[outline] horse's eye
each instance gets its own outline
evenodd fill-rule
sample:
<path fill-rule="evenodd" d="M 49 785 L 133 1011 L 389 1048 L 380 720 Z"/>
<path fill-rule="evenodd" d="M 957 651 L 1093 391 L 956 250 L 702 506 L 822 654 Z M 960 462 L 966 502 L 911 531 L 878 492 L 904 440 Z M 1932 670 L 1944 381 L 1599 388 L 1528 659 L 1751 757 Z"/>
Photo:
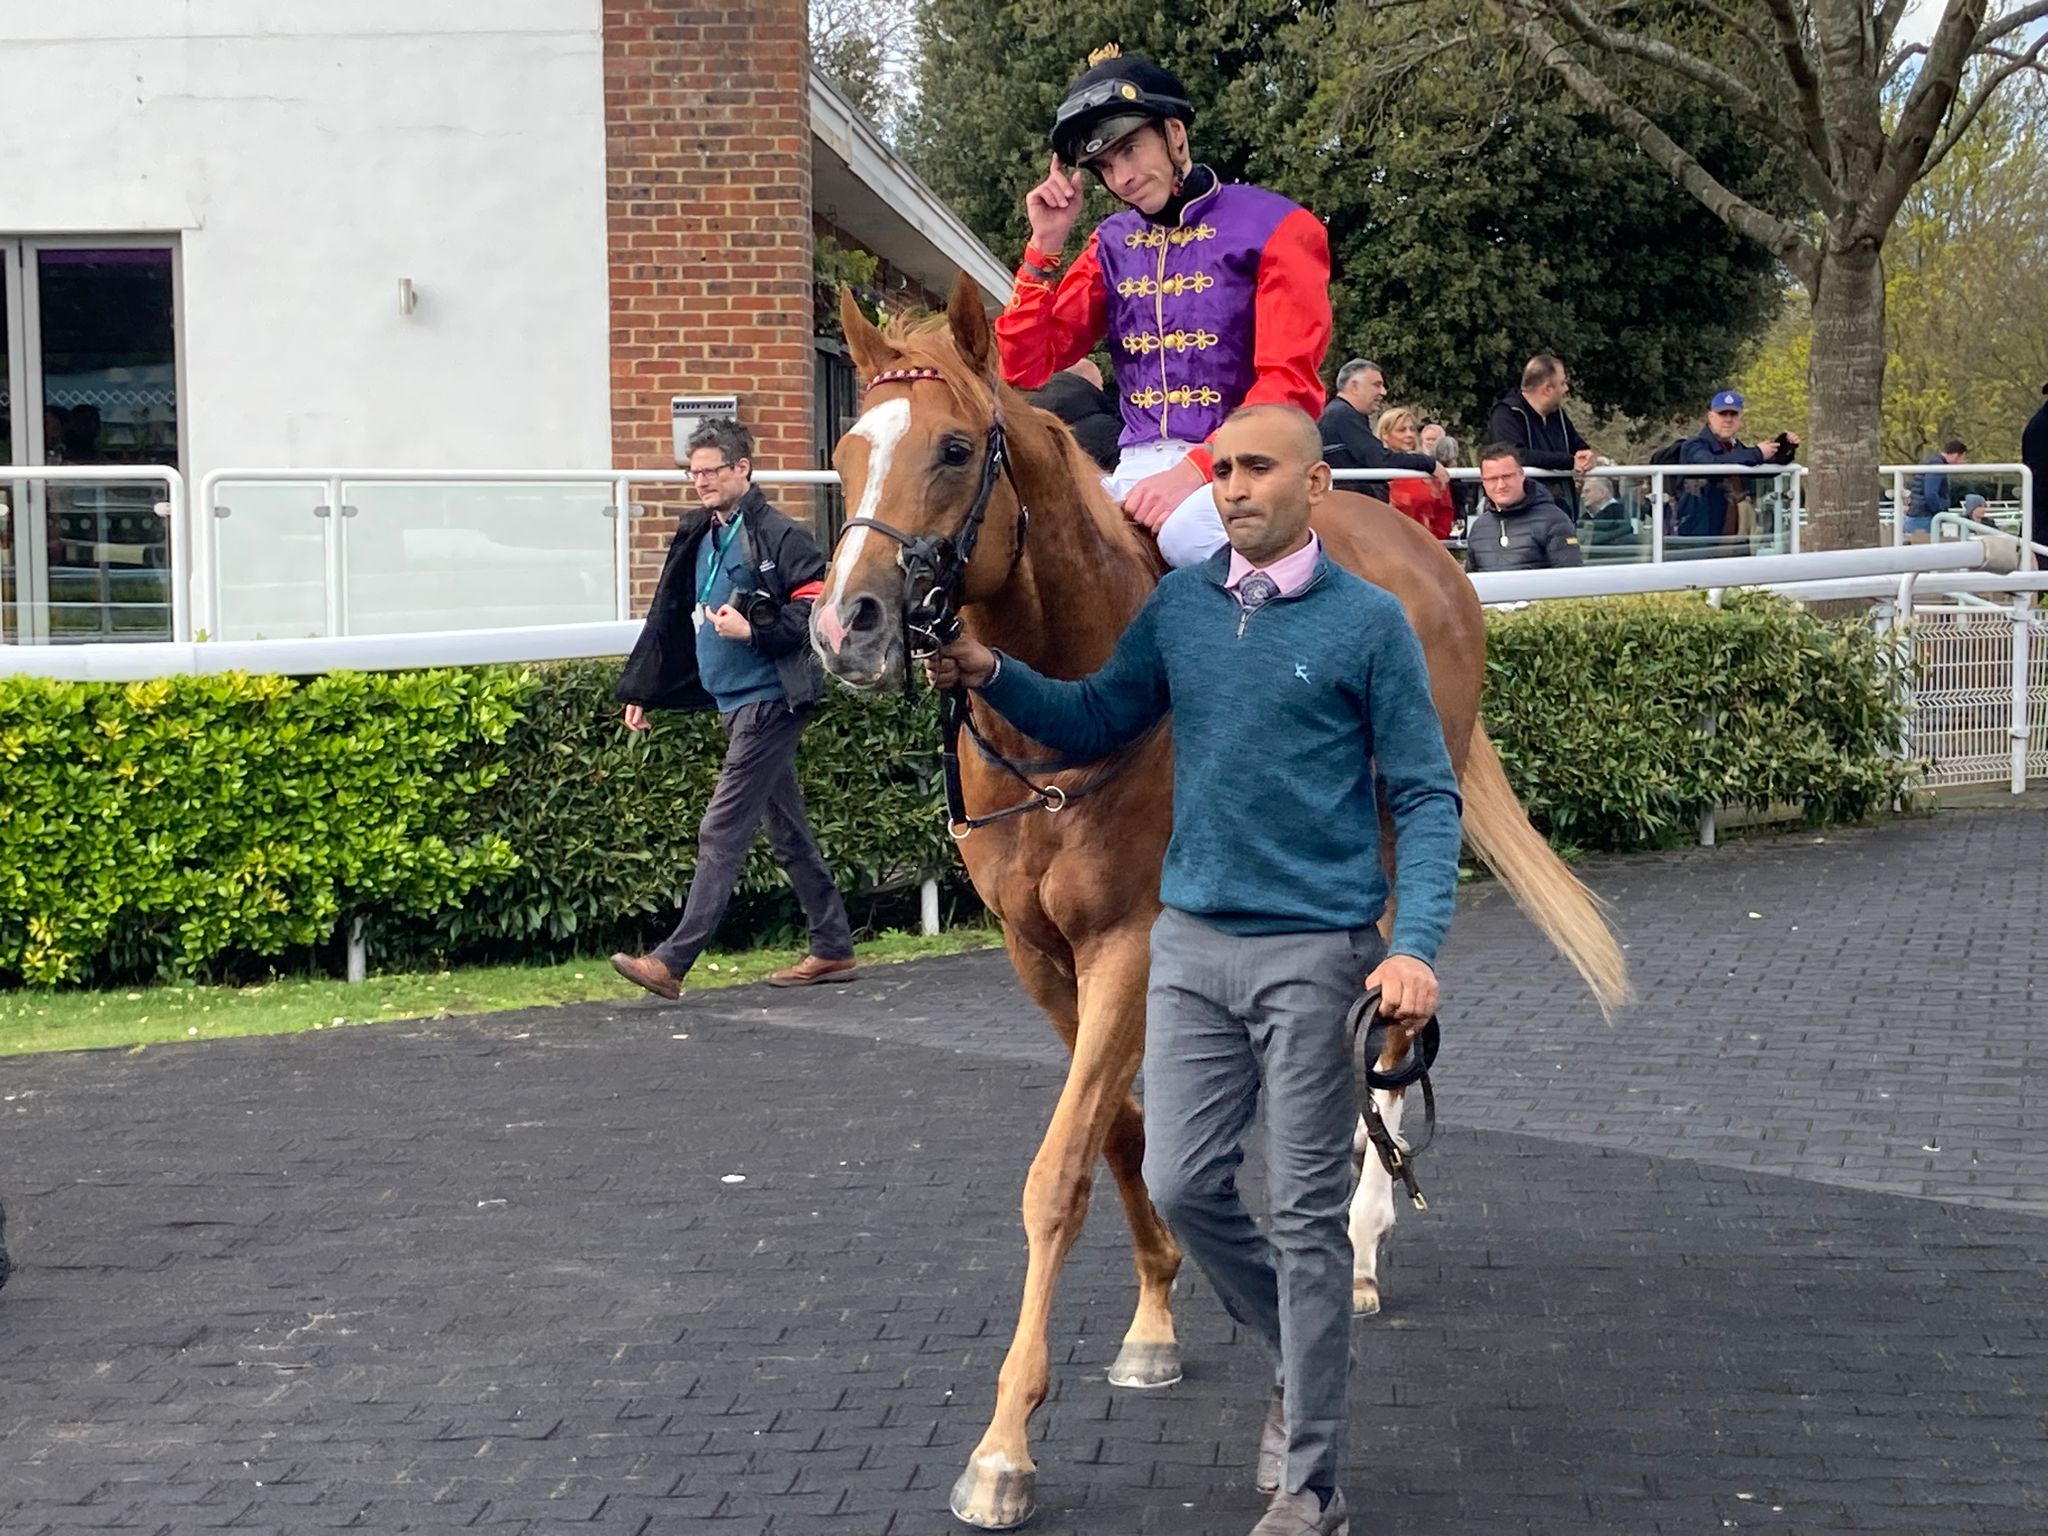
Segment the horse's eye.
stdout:
<path fill-rule="evenodd" d="M 965 465 L 971 457 L 971 448 L 966 442 L 956 439 L 944 442 L 941 452 L 941 460 L 946 466 L 956 467 Z"/>

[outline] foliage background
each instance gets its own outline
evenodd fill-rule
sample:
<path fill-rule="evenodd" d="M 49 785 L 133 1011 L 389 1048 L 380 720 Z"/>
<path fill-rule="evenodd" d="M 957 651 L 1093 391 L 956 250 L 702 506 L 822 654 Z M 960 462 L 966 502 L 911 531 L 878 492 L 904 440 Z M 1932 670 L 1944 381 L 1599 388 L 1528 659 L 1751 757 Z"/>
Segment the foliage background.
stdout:
<path fill-rule="evenodd" d="M 696 822 L 721 760 L 724 739 L 710 716 L 660 716 L 644 738 L 623 731 L 611 695 L 615 662 L 332 676 L 307 681 L 226 676 L 126 685 L 0 680 L 0 983 L 49 984 L 331 965 L 347 918 L 364 915 L 375 960 L 535 958 L 641 945 L 671 922 L 690 880 Z M 1493 617 L 1485 718 L 1534 819 L 1563 843 L 1618 850 L 1684 840 L 1704 809 L 1724 803 L 1801 805 L 1813 819 L 1857 818 L 1889 805 L 1906 778 L 1893 753 L 1900 708 L 1885 650 L 1859 622 L 1825 623 L 1777 599 L 1738 595 L 1720 612 L 1696 598 L 1551 604 Z M 806 735 L 798 769 L 822 848 L 853 901 L 959 870 L 943 827 L 935 718 L 929 701 L 833 691 Z M 790 933 L 795 909 L 763 845 L 751 856 L 727 932 L 735 940 Z"/>

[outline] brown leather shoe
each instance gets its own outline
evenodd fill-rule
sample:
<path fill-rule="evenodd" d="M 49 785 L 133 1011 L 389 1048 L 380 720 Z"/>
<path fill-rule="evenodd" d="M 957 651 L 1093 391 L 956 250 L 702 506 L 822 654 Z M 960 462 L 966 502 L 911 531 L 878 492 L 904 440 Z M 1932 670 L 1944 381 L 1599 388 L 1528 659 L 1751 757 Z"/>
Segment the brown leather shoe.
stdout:
<path fill-rule="evenodd" d="M 805 986 L 829 982 L 843 982 L 857 979 L 859 972 L 855 958 L 829 959 L 813 955 L 808 955 L 794 965 L 775 972 L 766 978 L 769 985 L 781 987 Z"/>
<path fill-rule="evenodd" d="M 611 956 L 611 965 L 624 978 L 642 987 L 652 994 L 667 1000 L 678 1000 L 680 993 L 679 982 L 663 964 L 650 955 L 637 957 L 621 952 Z"/>

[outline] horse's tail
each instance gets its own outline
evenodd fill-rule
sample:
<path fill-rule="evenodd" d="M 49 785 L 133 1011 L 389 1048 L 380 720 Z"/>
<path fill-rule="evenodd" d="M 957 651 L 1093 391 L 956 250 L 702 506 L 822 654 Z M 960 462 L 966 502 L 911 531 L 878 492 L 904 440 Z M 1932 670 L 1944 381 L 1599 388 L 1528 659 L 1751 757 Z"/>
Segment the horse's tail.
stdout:
<path fill-rule="evenodd" d="M 1464 799 L 1464 829 L 1468 839 L 1505 885 L 1517 904 L 1588 983 L 1605 1015 L 1632 996 L 1623 953 L 1606 917 L 1606 907 L 1563 863 L 1529 821 L 1482 726 L 1474 725 L 1461 783 Z"/>

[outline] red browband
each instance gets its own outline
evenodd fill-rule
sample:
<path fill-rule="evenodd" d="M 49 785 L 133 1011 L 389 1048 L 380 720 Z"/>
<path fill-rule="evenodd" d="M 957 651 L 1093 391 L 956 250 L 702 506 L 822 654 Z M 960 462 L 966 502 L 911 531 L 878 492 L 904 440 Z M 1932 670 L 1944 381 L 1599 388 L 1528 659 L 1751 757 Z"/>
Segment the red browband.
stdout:
<path fill-rule="evenodd" d="M 883 371 L 871 378 L 865 386 L 866 391 L 889 383 L 928 381 L 944 381 L 945 375 L 939 370 L 931 368 L 902 368 Z"/>

